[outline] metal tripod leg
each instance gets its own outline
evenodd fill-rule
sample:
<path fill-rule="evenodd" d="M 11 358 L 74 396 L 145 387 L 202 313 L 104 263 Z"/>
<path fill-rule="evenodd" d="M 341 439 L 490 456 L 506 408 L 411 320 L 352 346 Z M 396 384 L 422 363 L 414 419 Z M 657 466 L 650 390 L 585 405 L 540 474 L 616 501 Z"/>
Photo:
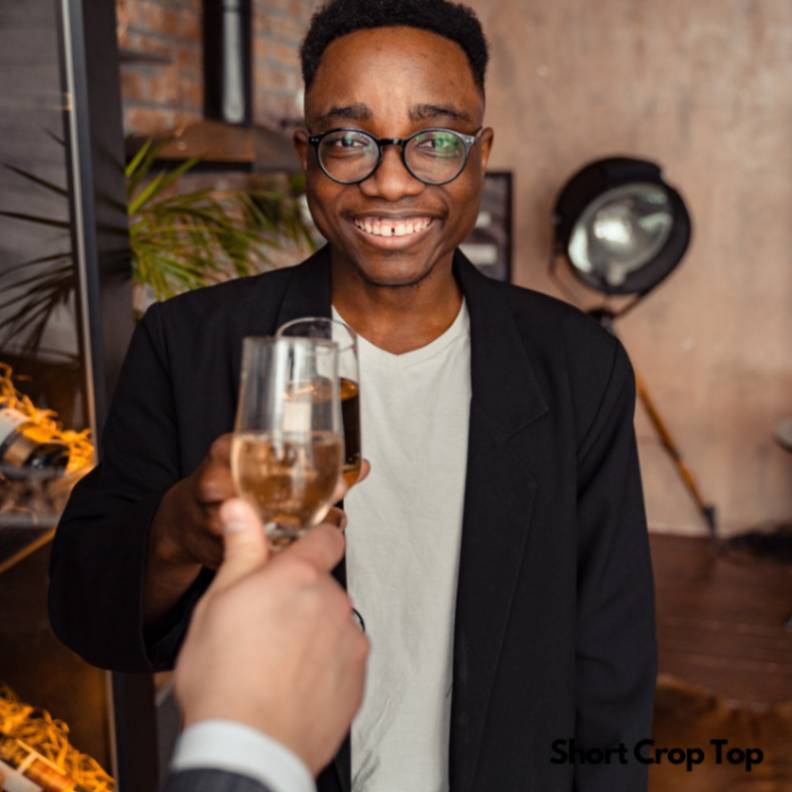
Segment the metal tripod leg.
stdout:
<path fill-rule="evenodd" d="M 706 523 L 713 542 L 717 540 L 716 510 L 714 505 L 705 502 L 699 490 L 694 477 L 684 460 L 679 449 L 655 406 L 641 377 L 636 372 L 635 376 L 637 393 L 660 439 L 663 446 L 669 455 L 684 485 L 695 502 L 702 516 Z"/>

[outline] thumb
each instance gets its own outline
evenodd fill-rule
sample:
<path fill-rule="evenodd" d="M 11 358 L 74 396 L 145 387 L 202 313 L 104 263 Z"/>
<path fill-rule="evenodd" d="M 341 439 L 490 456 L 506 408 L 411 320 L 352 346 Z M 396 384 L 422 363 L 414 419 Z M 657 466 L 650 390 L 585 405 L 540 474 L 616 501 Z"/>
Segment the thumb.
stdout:
<path fill-rule="evenodd" d="M 258 568 L 268 560 L 270 554 L 265 530 L 253 507 L 242 499 L 234 498 L 225 501 L 221 506 L 219 512 L 220 521 L 223 528 L 224 558 L 212 584 L 214 588 L 225 588 Z"/>
<path fill-rule="evenodd" d="M 323 523 L 309 531 L 299 539 L 279 554 L 273 562 L 273 567 L 291 563 L 296 559 L 306 562 L 322 573 L 328 573 L 343 559 L 345 548 L 345 540 L 343 534 L 335 525 L 328 523 Z"/>

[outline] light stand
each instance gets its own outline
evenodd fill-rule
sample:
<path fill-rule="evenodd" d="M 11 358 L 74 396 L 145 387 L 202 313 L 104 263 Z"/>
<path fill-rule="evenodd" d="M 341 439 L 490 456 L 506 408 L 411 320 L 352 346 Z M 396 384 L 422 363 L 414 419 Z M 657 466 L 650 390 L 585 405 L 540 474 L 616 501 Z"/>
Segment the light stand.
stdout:
<path fill-rule="evenodd" d="M 699 489 L 694 476 L 669 430 L 649 392 L 645 383 L 633 365 L 636 384 L 636 392 L 663 447 L 669 456 L 683 484 L 694 501 L 699 512 L 706 523 L 713 542 L 717 542 L 716 506 L 705 501 Z M 596 319 L 604 329 L 616 336 L 614 320 L 619 316 L 605 307 L 589 310 L 589 315 Z"/>
<path fill-rule="evenodd" d="M 567 291 L 556 270 L 556 260 L 563 255 L 575 277 L 587 287 L 605 295 L 606 303 L 587 312 L 606 330 L 615 335 L 615 321 L 634 308 L 677 267 L 688 247 L 691 235 L 691 221 L 681 195 L 663 180 L 660 167 L 652 162 L 624 157 L 611 157 L 590 163 L 573 175 L 560 192 L 554 208 L 555 243 L 550 262 L 550 275 Z M 664 448 L 703 519 L 714 542 L 717 538 L 716 506 L 704 500 L 693 475 L 641 377 L 636 372 L 636 392 Z M 618 312 L 607 305 L 608 297 L 632 297 Z"/>

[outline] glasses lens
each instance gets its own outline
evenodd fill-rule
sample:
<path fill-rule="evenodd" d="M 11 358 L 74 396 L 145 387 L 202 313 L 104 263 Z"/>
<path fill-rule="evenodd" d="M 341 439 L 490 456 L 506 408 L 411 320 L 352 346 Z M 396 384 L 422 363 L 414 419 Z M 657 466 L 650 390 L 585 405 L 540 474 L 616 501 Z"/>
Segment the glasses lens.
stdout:
<path fill-rule="evenodd" d="M 406 160 L 413 174 L 421 180 L 438 183 L 452 180 L 460 173 L 465 164 L 466 150 L 463 138 L 458 134 L 449 130 L 430 130 L 416 136 L 408 144 L 405 153 Z"/>
<path fill-rule="evenodd" d="M 322 166 L 331 177 L 343 182 L 354 182 L 364 179 L 372 172 L 376 165 L 378 157 L 378 149 L 375 141 L 365 133 L 352 131 L 341 131 L 331 133 L 322 139 L 319 145 L 318 154 Z"/>

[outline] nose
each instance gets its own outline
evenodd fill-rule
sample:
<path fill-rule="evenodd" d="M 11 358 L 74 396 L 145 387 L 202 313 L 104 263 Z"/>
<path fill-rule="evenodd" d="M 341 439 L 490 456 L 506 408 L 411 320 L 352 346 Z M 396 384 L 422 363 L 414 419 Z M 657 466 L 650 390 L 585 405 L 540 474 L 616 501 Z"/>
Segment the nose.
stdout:
<path fill-rule="evenodd" d="M 367 197 L 380 198 L 387 201 L 397 201 L 404 197 L 419 195 L 427 186 L 411 175 L 404 165 L 401 148 L 396 145 L 386 145 L 383 150 L 383 156 L 378 168 L 369 178 L 359 184 L 360 189 Z"/>

